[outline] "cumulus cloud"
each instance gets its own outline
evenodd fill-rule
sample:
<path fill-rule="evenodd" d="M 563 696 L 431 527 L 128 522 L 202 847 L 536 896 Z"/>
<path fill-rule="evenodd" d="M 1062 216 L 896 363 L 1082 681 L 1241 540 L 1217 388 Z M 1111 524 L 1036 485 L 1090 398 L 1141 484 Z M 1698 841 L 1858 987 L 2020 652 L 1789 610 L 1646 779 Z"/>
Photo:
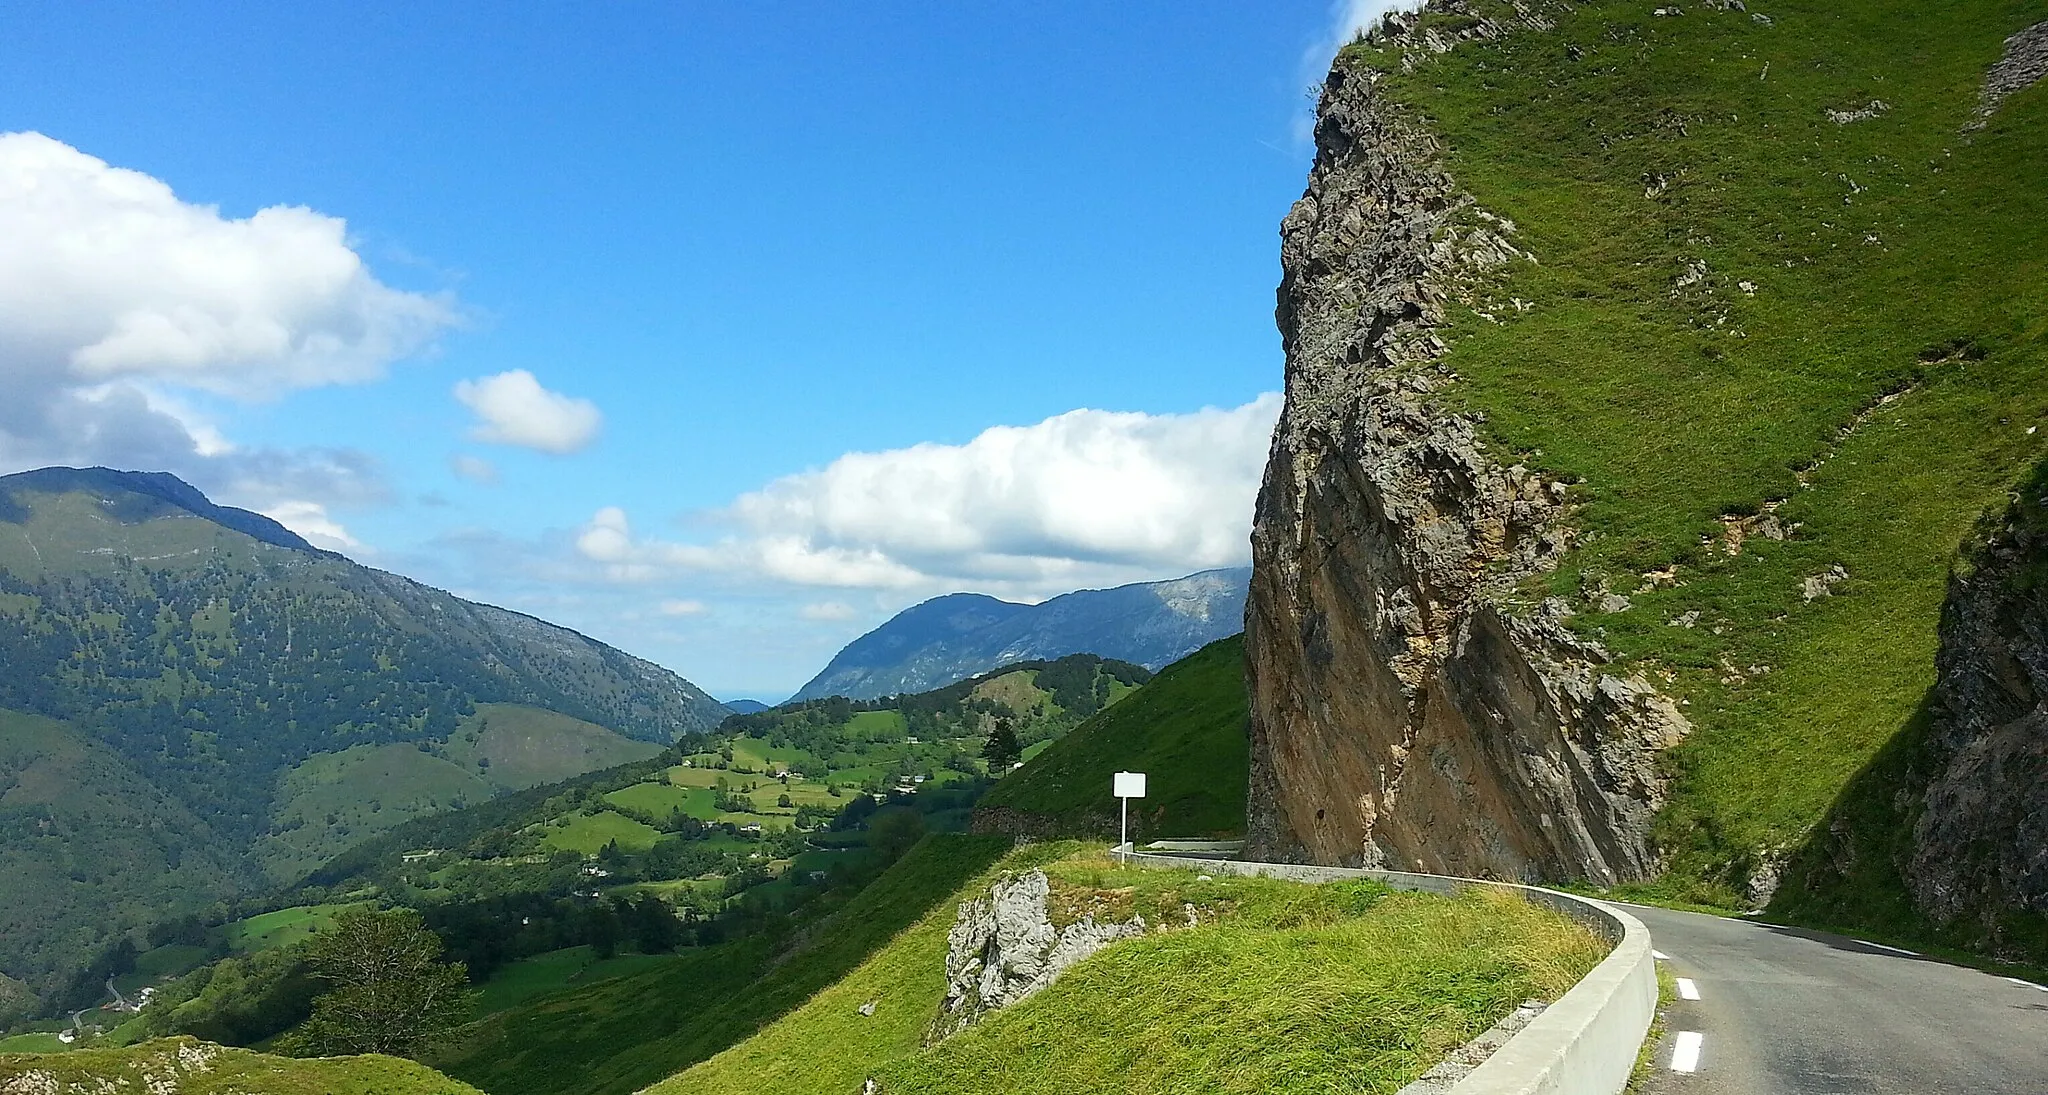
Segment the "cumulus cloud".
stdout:
<path fill-rule="evenodd" d="M 584 448 L 597 436 L 603 415 L 592 402 L 545 389 L 529 371 L 519 369 L 481 378 L 457 382 L 453 395 L 476 415 L 478 420 L 469 435 L 479 441 L 524 447 L 555 454 L 565 454 Z"/>
<path fill-rule="evenodd" d="M 181 199 L 160 179 L 117 167 L 40 133 L 0 133 L 0 389 L 0 472 L 60 462 L 173 471 L 227 502 L 259 508 L 357 502 L 382 493 L 381 475 L 358 453 L 238 448 L 188 396 L 232 401 L 271 398 L 295 389 L 371 380 L 457 322 L 455 307 L 448 297 L 402 291 L 380 283 L 348 242 L 345 221 L 302 207 L 277 204 L 240 219 Z"/>
<path fill-rule="evenodd" d="M 701 615 L 708 611 L 707 606 L 702 601 L 690 599 L 671 599 L 660 602 L 657 608 L 661 615 L 672 617 L 683 617 Z"/>
<path fill-rule="evenodd" d="M 330 516 L 325 506 L 319 503 L 303 500 L 287 500 L 272 505 L 260 511 L 304 538 L 313 545 L 327 550 L 360 554 L 367 552 L 366 546 L 349 534 L 344 526 Z"/>
<path fill-rule="evenodd" d="M 850 605 L 837 601 L 825 601 L 805 604 L 799 611 L 800 616 L 807 620 L 826 622 L 835 622 L 849 620 L 855 615 L 855 609 Z"/>
<path fill-rule="evenodd" d="M 624 510 L 600 509 L 578 533 L 577 551 L 619 581 L 650 580 L 679 569 L 721 569 L 807 586 L 904 590 L 962 584 L 1020 592 L 1050 592 L 1092 580 L 1117 580 L 1241 564 L 1247 559 L 1251 510 L 1281 397 L 1269 393 L 1241 407 L 1165 415 L 1080 409 L 1028 426 L 995 426 L 962 445 L 923 444 L 893 451 L 846 454 L 824 468 L 780 478 L 741 497 L 719 515 L 732 532 L 710 543 L 678 543 L 636 536 Z"/>
<path fill-rule="evenodd" d="M 377 281 L 347 242 L 345 221 L 299 206 L 271 206 L 239 220 L 179 199 L 167 184 L 137 171 L 121 169 L 37 132 L 0 134 L 0 271 L 0 359 L 13 377 L 95 383 L 119 379 L 147 379 L 243 397 L 378 377 L 390 362 L 418 349 L 455 319 L 447 299 L 396 290 Z"/>
<path fill-rule="evenodd" d="M 498 469 L 490 461 L 466 453 L 455 453 L 450 458 L 450 467 L 452 472 L 460 478 L 484 485 L 497 485 L 500 480 Z"/>

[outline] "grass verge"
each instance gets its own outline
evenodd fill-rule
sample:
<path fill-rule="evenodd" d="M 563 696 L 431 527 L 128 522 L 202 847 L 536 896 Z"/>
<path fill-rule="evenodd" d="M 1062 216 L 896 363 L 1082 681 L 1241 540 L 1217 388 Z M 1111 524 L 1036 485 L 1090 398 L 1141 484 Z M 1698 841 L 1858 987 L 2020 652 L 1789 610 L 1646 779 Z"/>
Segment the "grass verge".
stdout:
<path fill-rule="evenodd" d="M 936 1045 L 924 1046 L 924 1034 L 942 999 L 947 932 L 955 917 L 949 901 L 849 975 L 761 1034 L 650 1089 L 658 1095 L 736 1095 L 765 1089 L 793 1095 L 853 1092 L 873 1078 L 884 1092 L 1327 1092 L 1394 1092 L 1528 997 L 1555 1000 L 1606 954 L 1607 945 L 1568 919 L 1510 895 L 1478 890 L 1457 898 L 1393 892 L 1372 883 L 1301 884 L 1119 868 L 1098 847 L 1027 845 L 959 892 L 958 900 L 980 893 L 1000 871 L 1043 866 L 1054 883 L 1053 914 L 1089 907 L 1119 917 L 1139 910 L 1152 922 L 1181 923 L 1190 905 L 1199 923 L 1115 944 L 1072 968 L 1048 989 Z"/>

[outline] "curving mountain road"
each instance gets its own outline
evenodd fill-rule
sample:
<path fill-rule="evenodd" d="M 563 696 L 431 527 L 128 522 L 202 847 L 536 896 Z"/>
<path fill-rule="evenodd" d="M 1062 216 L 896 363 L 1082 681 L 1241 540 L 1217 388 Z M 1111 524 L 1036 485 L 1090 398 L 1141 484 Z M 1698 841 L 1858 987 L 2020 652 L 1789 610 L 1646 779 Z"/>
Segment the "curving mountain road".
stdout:
<path fill-rule="evenodd" d="M 2048 1092 L 2048 989 L 1837 935 L 1632 905 L 1627 908 L 1646 925 L 1663 965 L 1680 979 L 1681 996 L 1668 1009 L 1665 1033 L 1654 1058 L 1656 1072 L 1642 1090 L 1659 1095 L 1919 1095 L 1938 1093 L 2041 1095 Z"/>

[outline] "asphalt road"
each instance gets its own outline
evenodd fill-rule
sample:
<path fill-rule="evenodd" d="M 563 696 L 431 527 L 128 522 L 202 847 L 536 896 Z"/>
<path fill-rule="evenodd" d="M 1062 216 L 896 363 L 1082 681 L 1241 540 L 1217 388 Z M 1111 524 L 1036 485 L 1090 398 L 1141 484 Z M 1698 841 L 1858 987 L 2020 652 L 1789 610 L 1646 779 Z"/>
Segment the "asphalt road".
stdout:
<path fill-rule="evenodd" d="M 1662 966 L 1681 979 L 1682 998 L 1671 1003 L 1646 1092 L 1665 1095 L 1931 1095 L 1938 1093 L 2048 1095 L 2048 989 L 1839 936 L 1639 906 L 1627 906 L 1649 929 Z"/>

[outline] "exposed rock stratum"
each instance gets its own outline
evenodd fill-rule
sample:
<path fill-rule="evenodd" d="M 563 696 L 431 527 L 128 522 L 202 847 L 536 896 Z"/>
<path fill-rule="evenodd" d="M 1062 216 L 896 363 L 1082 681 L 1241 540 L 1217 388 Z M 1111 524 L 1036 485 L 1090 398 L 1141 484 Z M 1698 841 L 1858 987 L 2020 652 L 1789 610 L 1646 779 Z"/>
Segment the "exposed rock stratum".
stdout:
<path fill-rule="evenodd" d="M 1562 627 L 1562 606 L 1513 604 L 1516 584 L 1553 566 L 1570 542 L 1568 487 L 1489 454 L 1479 420 L 1444 409 L 1438 397 L 1456 379 L 1443 363 L 1446 303 L 1461 302 L 1488 316 L 1515 311 L 1487 294 L 1501 270 L 1538 259 L 1517 247 L 1515 225 L 1479 207 L 1444 169 L 1437 140 L 1382 100 L 1369 65 L 1340 57 L 1321 93 L 1309 187 L 1281 224 L 1283 277 L 1276 314 L 1286 353 L 1285 402 L 1256 509 L 1246 640 L 1251 703 L 1250 853 L 1252 857 L 1525 879 L 1627 880 L 1652 874 L 1657 863 L 1647 830 L 1665 795 L 1656 757 L 1690 729 L 1673 704 L 1644 679 L 1610 673 L 1607 652 Z M 1466 38 L 1542 31 L 1548 23 L 1531 14 L 1512 27 L 1480 19 L 1467 27 Z M 1456 44 L 1432 32 L 1410 46 L 1438 53 Z M 1378 33 L 1406 34 L 1399 20 Z"/>
<path fill-rule="evenodd" d="M 970 1026 L 987 1013 L 1014 1004 L 1047 987 L 1067 969 L 1115 941 L 1144 935 L 1148 928 L 1141 914 L 1125 922 L 1099 921 L 1088 915 L 1063 927 L 1054 926 L 1048 908 L 1051 885 L 1043 871 L 1035 870 L 996 881 L 988 895 L 963 903 L 948 938 L 946 995 L 927 1039 L 932 1042 Z"/>
<path fill-rule="evenodd" d="M 1926 790 L 1905 873 L 1919 907 L 1940 922 L 1987 914 L 1994 937 L 2000 910 L 2021 910 L 2048 918 L 2048 463 L 2023 488 L 2004 521 L 1970 553 L 1969 563 L 1952 577 L 1941 620 L 1937 662 L 1936 709 L 1925 752 Z"/>

